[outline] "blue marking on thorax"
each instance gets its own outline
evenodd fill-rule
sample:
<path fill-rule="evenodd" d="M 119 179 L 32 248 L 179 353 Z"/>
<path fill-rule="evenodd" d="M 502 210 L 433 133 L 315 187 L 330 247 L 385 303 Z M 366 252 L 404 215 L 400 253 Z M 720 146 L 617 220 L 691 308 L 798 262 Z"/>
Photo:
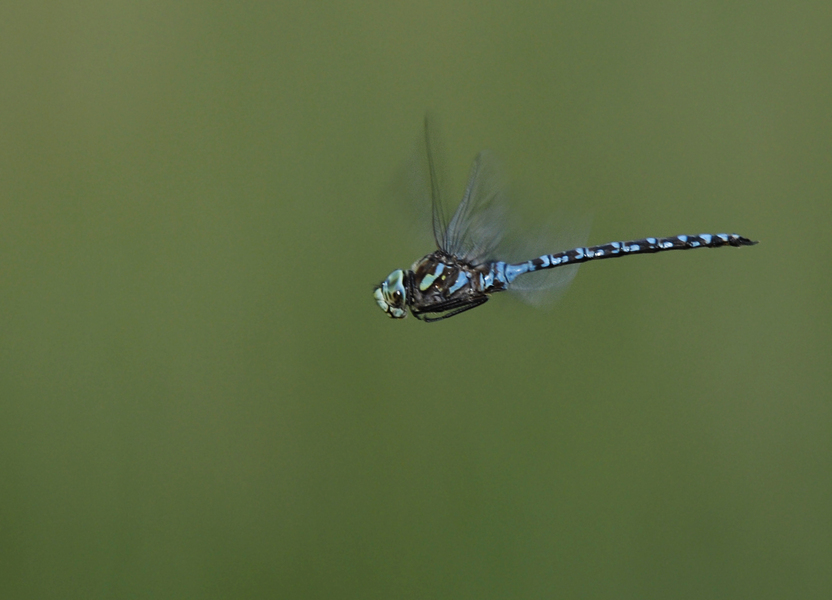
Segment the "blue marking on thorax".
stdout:
<path fill-rule="evenodd" d="M 436 279 L 442 272 L 445 266 L 443 263 L 438 263 L 433 274 L 429 274 L 425 275 L 419 285 L 419 289 L 423 291 L 427 290 L 433 283 Z"/>
<path fill-rule="evenodd" d="M 468 276 L 464 271 L 460 271 L 454 284 L 449 288 L 448 293 L 452 294 L 464 286 L 468 284 L 470 280 Z"/>

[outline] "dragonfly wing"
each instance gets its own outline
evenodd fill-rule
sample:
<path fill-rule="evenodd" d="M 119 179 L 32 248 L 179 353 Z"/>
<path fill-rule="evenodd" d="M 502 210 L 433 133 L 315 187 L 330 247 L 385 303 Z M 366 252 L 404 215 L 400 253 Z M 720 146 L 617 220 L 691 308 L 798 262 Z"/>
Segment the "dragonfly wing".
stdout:
<path fill-rule="evenodd" d="M 502 240 L 506 227 L 508 190 L 505 181 L 495 157 L 490 152 L 480 152 L 474 160 L 464 195 L 445 232 L 446 251 L 470 263 L 477 264 L 494 257 L 496 251 Z"/>
<path fill-rule="evenodd" d="M 551 252 L 546 248 L 555 248 L 554 253 L 574 248 L 586 246 L 590 228 L 590 221 L 587 217 L 581 219 L 574 216 L 561 214 L 556 218 L 551 218 L 533 228 L 526 229 L 523 238 L 515 236 L 501 247 L 508 262 L 520 262 Z M 544 306 L 554 304 L 566 290 L 577 273 L 579 264 L 531 272 L 520 276 L 510 285 L 509 290 L 526 303 L 536 306 Z"/>
<path fill-rule="evenodd" d="M 398 230 L 406 233 L 405 240 L 410 240 L 422 253 L 432 237 L 437 248 L 444 249 L 447 224 L 446 212 L 443 207 L 441 192 L 446 181 L 443 165 L 441 147 L 438 142 L 434 120 L 430 115 L 426 115 L 424 123 L 424 136 L 420 136 L 406 159 L 382 191 L 385 206 L 392 206 L 394 210 L 403 212 L 407 217 L 399 223 Z M 400 217 L 400 212 L 391 214 L 391 218 Z"/>
<path fill-rule="evenodd" d="M 523 275 L 513 282 L 509 288 L 511 292 L 525 302 L 534 306 L 545 306 L 553 304 L 562 296 L 577 273 L 579 265 L 571 265 L 548 270 L 531 273 Z"/>
<path fill-rule="evenodd" d="M 435 120 L 430 114 L 426 114 L 424 124 L 426 165 L 429 178 L 429 188 L 431 203 L 431 216 L 434 238 L 438 248 L 447 251 L 447 239 L 446 235 L 448 228 L 444 207 L 441 196 L 442 180 L 440 168 L 444 163 L 438 159 L 439 149 L 437 138 Z"/>

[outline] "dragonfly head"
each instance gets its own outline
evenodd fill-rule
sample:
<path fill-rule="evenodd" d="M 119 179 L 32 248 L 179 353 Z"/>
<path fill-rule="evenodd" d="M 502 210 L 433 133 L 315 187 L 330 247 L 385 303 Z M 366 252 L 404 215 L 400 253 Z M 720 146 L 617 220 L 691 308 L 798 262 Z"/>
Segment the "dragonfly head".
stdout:
<path fill-rule="evenodd" d="M 390 274 L 374 291 L 374 297 L 380 308 L 392 318 L 400 319 L 407 316 L 406 302 L 405 274 L 403 270 L 397 269 Z"/>

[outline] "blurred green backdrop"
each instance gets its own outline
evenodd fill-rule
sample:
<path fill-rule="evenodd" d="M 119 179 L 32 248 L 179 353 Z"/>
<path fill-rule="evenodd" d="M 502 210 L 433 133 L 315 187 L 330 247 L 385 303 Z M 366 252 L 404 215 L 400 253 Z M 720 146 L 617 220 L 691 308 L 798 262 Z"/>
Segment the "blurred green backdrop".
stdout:
<path fill-rule="evenodd" d="M 0 11 L 0 592 L 1 598 L 828 598 L 832 584 L 832 292 L 828 238 L 832 224 L 832 12 L 828 2 L 705 2 L 521 2 L 38 2 L 5 4 Z M 505 297 L 441 325 L 390 321 L 373 304 L 372 285 L 431 249 L 414 243 L 405 214 L 384 192 L 420 137 L 422 116 L 430 107 L 442 118 L 453 200 L 459 199 L 471 158 L 484 147 L 496 151 L 523 192 L 517 210 L 532 219 L 564 209 L 594 217 L 590 243 L 655 235 L 735 231 L 762 241 L 754 248 L 662 255 L 585 265 L 555 310 L 536 310 Z"/>

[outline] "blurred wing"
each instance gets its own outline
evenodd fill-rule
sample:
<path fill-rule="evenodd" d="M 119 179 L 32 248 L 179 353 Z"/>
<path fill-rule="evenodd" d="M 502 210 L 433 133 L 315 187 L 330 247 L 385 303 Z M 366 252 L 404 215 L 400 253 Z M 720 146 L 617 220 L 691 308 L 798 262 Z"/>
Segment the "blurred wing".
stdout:
<path fill-rule="evenodd" d="M 507 208 L 507 187 L 496 160 L 489 152 L 480 152 L 474 160 L 464 195 L 445 232 L 445 243 L 444 250 L 472 264 L 477 264 L 495 257 L 495 253 L 502 240 L 506 228 Z"/>
<path fill-rule="evenodd" d="M 520 262 L 543 255 L 586 246 L 591 223 L 588 218 L 561 217 L 557 219 L 552 218 L 530 231 L 528 236 L 520 242 L 514 240 L 505 245 L 506 259 L 510 262 Z M 562 296 L 577 273 L 579 265 L 571 265 L 527 273 L 517 278 L 511 285 L 509 289 L 524 302 L 539 307 L 553 304 Z"/>
<path fill-rule="evenodd" d="M 539 307 L 550 305 L 557 301 L 565 292 L 578 271 L 579 265 L 572 265 L 523 275 L 513 282 L 509 288 L 515 295 L 528 304 Z"/>
<path fill-rule="evenodd" d="M 509 189 L 498 162 L 491 152 L 483 151 L 475 158 L 464 195 L 445 232 L 442 249 L 472 264 L 479 264 L 491 260 L 501 260 L 511 263 L 521 262 L 540 256 L 587 245 L 590 220 L 561 215 L 559 219 L 548 217 L 531 227 L 525 227 L 509 211 Z M 510 289 L 525 302 L 538 306 L 554 303 L 565 291 L 577 272 L 577 264 L 525 274 L 513 282 Z"/>
<path fill-rule="evenodd" d="M 441 196 L 445 178 L 443 156 L 435 119 L 431 114 L 426 114 L 424 124 L 424 141 L 387 191 L 401 198 L 409 206 L 411 218 L 403 229 L 416 229 L 417 237 L 427 242 L 428 230 L 432 231 L 437 248 L 475 265 L 491 260 L 503 260 L 510 263 L 521 262 L 545 254 L 585 246 L 589 229 L 589 220 L 551 219 L 544 225 L 530 228 L 520 227 L 508 209 L 508 189 L 497 160 L 490 152 L 482 152 L 475 158 L 463 198 L 449 222 Z M 577 272 L 577 264 L 523 275 L 513 282 L 510 289 L 524 301 L 537 306 L 553 302 L 563 293 Z"/>
<path fill-rule="evenodd" d="M 438 248 L 443 250 L 447 249 L 447 239 L 446 235 L 448 227 L 441 196 L 442 182 L 437 167 L 441 162 L 436 159 L 437 148 L 435 119 L 430 114 L 426 114 L 424 122 L 425 146 L 425 154 L 427 161 L 427 170 L 429 176 L 433 235 Z"/>
<path fill-rule="evenodd" d="M 390 218 L 398 220 L 397 232 L 403 235 L 396 236 L 409 248 L 412 244 L 417 252 L 426 253 L 432 241 L 439 248 L 444 247 L 444 236 L 447 225 L 441 197 L 441 190 L 445 181 L 441 149 L 438 143 L 433 120 L 429 115 L 425 117 L 424 137 L 419 135 L 406 159 L 382 191 L 384 199 L 382 204 L 391 210 Z"/>

